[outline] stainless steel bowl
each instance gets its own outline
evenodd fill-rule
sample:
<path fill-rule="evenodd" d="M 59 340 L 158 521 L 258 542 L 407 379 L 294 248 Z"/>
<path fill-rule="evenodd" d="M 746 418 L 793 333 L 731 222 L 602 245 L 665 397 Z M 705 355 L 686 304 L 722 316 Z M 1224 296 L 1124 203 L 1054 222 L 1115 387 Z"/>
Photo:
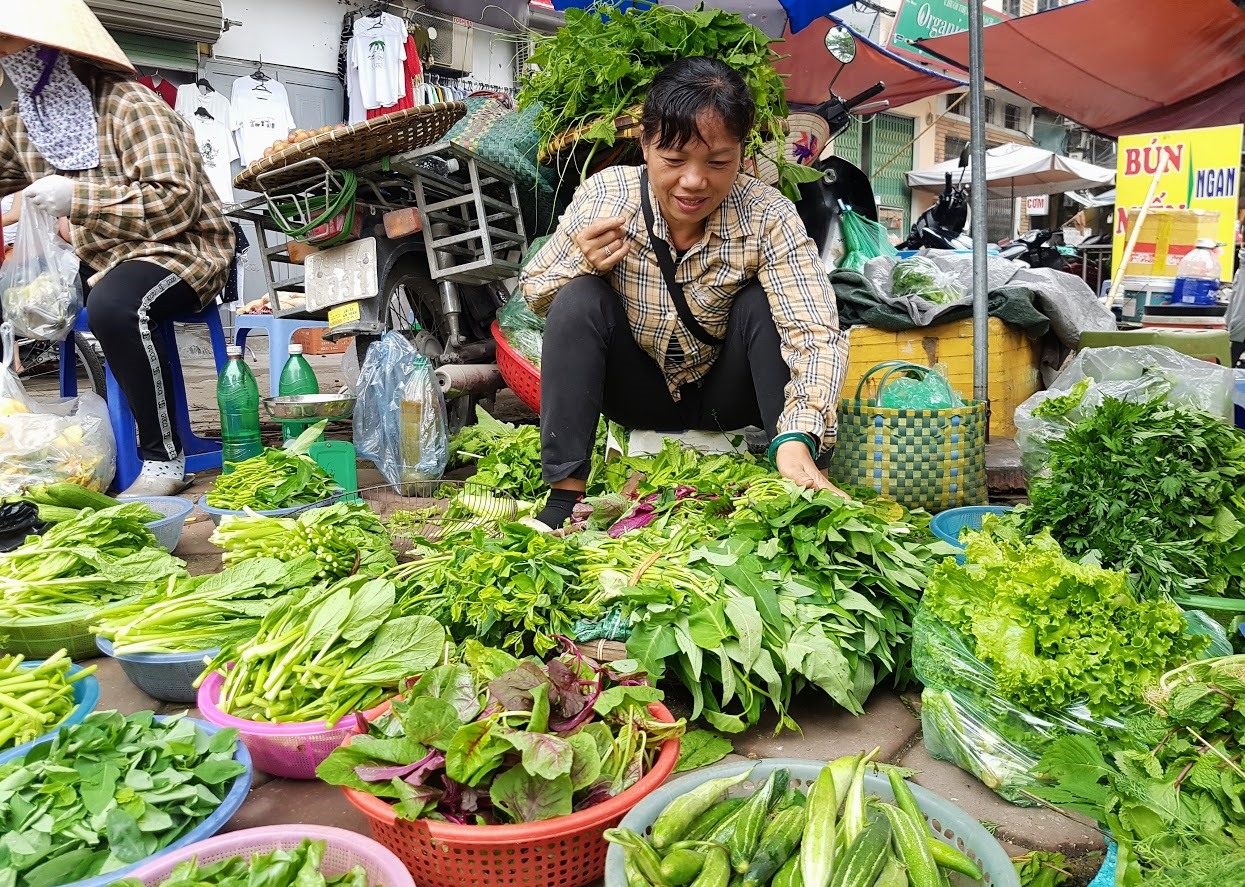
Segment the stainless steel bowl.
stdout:
<path fill-rule="evenodd" d="M 294 395 L 293 396 L 269 397 L 263 400 L 264 407 L 272 418 L 280 420 L 340 420 L 351 416 L 357 400 L 354 396 L 342 394 Z"/>

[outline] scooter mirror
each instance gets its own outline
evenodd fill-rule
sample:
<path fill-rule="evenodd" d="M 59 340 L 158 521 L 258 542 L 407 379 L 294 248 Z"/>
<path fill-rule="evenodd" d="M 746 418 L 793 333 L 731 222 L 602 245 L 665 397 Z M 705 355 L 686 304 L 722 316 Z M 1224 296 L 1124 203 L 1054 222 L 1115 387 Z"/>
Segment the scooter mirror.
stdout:
<path fill-rule="evenodd" d="M 855 39 L 851 31 L 846 27 L 839 25 L 828 30 L 825 39 L 825 46 L 830 55 L 842 64 L 847 64 L 853 61 L 856 55 L 857 47 Z"/>
<path fill-rule="evenodd" d="M 970 153 L 971 143 L 965 145 L 960 152 L 958 162 L 958 167 L 965 168 L 969 166 L 970 158 Z"/>

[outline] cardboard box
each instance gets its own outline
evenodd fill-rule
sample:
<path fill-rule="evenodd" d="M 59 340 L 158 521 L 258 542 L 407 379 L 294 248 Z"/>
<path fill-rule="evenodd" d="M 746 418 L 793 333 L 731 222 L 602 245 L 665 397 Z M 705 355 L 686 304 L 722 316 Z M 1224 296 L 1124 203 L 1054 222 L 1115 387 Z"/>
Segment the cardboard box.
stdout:
<path fill-rule="evenodd" d="M 1215 239 L 1218 232 L 1220 213 L 1216 211 L 1153 208 L 1146 214 L 1135 247 L 1125 271 L 1126 276 L 1175 278 L 1179 261 L 1194 248 L 1198 238 Z M 1125 244 L 1134 229 L 1139 208 L 1129 213 Z"/>
<path fill-rule="evenodd" d="M 353 344 L 353 337 L 348 337 L 332 341 L 324 339 L 324 328 L 304 328 L 295 332 L 292 337 L 292 342 L 303 345 L 304 353 L 310 355 L 324 355 L 341 354 L 347 351 Z"/>

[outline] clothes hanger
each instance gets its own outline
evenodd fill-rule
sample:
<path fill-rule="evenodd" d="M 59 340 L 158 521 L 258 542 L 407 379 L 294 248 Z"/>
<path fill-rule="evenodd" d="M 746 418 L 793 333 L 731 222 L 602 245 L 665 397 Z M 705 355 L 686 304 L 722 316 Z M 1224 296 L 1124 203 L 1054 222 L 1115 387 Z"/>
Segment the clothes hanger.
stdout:
<path fill-rule="evenodd" d="M 200 106 L 194 112 L 196 116 L 210 120 L 215 120 L 214 116 L 204 107 Z"/>
<path fill-rule="evenodd" d="M 271 93 L 271 91 L 264 83 L 271 79 L 262 69 L 263 64 L 262 57 L 257 61 L 255 71 L 249 76 L 254 80 L 258 82 L 257 86 L 252 87 L 252 91 L 261 91 Z"/>
<path fill-rule="evenodd" d="M 208 93 L 215 92 L 215 90 L 211 83 L 204 77 L 200 77 L 196 82 L 196 86 L 206 90 Z"/>

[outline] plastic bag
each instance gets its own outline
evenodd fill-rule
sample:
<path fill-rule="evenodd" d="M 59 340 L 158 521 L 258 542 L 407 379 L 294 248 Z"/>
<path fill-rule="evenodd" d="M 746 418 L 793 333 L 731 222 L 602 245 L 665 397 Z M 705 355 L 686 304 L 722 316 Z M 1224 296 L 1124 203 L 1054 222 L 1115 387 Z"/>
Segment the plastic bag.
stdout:
<path fill-rule="evenodd" d="M 3 364 L 0 368 L 0 495 L 13 495 L 33 485 L 67 481 L 101 492 L 106 491 L 113 479 L 116 467 L 116 448 L 106 402 L 93 392 L 83 393 L 80 397 L 51 403 L 40 403 L 30 398 L 13 370 L 14 337 L 12 325 L 5 323 L 0 329 L 3 345 Z"/>
<path fill-rule="evenodd" d="M 516 291 L 497 314 L 498 325 L 508 343 L 522 356 L 536 367 L 540 367 L 545 327 L 545 319 L 535 314 L 528 306 L 525 299 Z"/>
<path fill-rule="evenodd" d="M 897 298 L 916 296 L 935 304 L 944 305 L 956 302 L 964 298 L 966 294 L 951 275 L 945 272 L 929 257 L 922 255 L 917 255 L 896 261 L 891 273 L 891 294 Z"/>
<path fill-rule="evenodd" d="M 25 202 L 13 252 L 0 269 L 0 300 L 5 320 L 12 323 L 17 336 L 57 341 L 62 340 L 70 333 L 82 307 L 82 292 L 79 260 L 69 245 L 58 237 L 55 217 Z"/>
<path fill-rule="evenodd" d="M 1032 476 L 1043 470 L 1048 459 L 1050 442 L 1063 437 L 1075 424 L 1093 413 L 1106 398 L 1140 402 L 1161 398 L 1174 405 L 1205 411 L 1231 421 L 1234 376 L 1231 369 L 1186 355 L 1161 346 L 1109 346 L 1082 350 L 1060 374 L 1047 390 L 1036 393 L 1018 406 L 1015 413 L 1016 439 L 1026 474 Z"/>
<path fill-rule="evenodd" d="M 1096 717 L 1081 703 L 1053 712 L 1036 712 L 1007 700 L 1000 693 L 991 668 L 976 657 L 963 636 L 921 606 L 913 623 L 912 665 L 917 678 L 923 685 L 921 716 L 924 744 L 934 758 L 954 763 L 1010 802 L 1023 805 L 1032 803 L 1023 790 L 1033 782 L 1035 769 L 1051 740 L 1070 733 L 1088 734 L 1126 727 L 1125 721 L 1112 717 Z M 1187 633 L 1210 637 L 1210 643 L 1203 657 L 1226 655 L 1232 648 L 1223 627 L 1200 611 L 1186 611 Z M 1117 714 L 1123 719 L 1141 706 L 1123 706 Z"/>
<path fill-rule="evenodd" d="M 958 393 L 952 389 L 946 377 L 948 370 L 946 365 L 940 363 L 923 374 L 916 373 L 888 381 L 879 393 L 878 405 L 884 408 L 893 409 L 924 410 L 961 408 L 965 404 Z"/>
<path fill-rule="evenodd" d="M 396 486 L 441 478 L 449 459 L 449 442 L 445 402 L 430 363 L 401 333 L 390 331 L 369 348 L 359 376 L 354 422 L 356 445 L 361 455 L 373 461 L 387 481 Z"/>
<path fill-rule="evenodd" d="M 1057 737 L 1069 733 L 1089 734 L 1104 728 L 1123 728 L 1121 720 L 1095 718 L 1083 704 L 1054 713 L 1038 713 L 1012 703 L 1000 696 L 991 668 L 977 658 L 959 633 L 921 607 L 914 622 L 912 659 L 914 672 L 923 685 L 921 719 L 925 746 L 934 758 L 952 763 L 979 778 L 985 785 L 1012 803 L 1029 804 L 1022 790 L 1032 783 L 1034 770 L 1047 745 Z"/>
<path fill-rule="evenodd" d="M 893 257 L 899 253 L 889 241 L 888 231 L 885 226 L 858 214 L 849 209 L 840 214 L 840 225 L 845 251 L 836 267 L 861 272 L 869 259 L 886 256 Z"/>

